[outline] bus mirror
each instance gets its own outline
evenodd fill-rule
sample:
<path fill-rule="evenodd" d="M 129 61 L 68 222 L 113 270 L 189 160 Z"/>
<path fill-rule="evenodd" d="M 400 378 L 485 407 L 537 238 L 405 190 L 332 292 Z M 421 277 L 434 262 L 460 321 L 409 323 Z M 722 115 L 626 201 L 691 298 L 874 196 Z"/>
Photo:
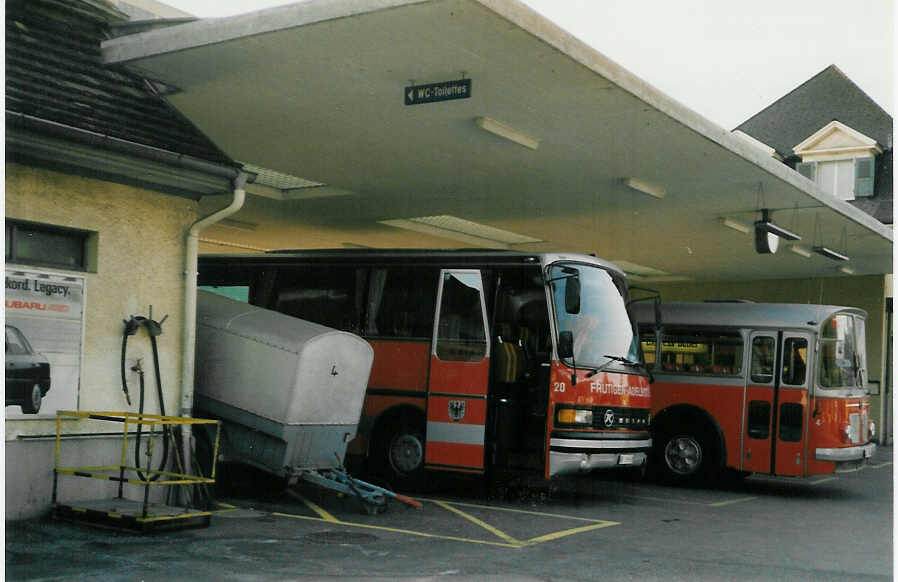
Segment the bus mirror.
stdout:
<path fill-rule="evenodd" d="M 581 285 L 578 277 L 574 276 L 566 279 L 565 294 L 565 311 L 569 314 L 576 314 L 580 313 L 580 305 Z"/>
<path fill-rule="evenodd" d="M 561 359 L 573 358 L 573 333 L 570 331 L 563 331 L 559 333 L 558 344 L 558 354 Z"/>

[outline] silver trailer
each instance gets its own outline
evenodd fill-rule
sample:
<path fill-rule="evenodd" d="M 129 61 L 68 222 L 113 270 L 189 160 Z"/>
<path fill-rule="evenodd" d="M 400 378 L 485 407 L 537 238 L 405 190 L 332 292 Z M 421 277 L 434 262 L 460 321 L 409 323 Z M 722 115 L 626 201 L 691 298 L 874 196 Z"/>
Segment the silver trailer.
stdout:
<path fill-rule="evenodd" d="M 222 446 L 225 458 L 255 466 L 275 475 L 293 480 L 304 470 L 332 469 L 341 467 L 348 442 L 355 438 L 373 358 L 372 347 L 360 337 L 204 291 L 199 291 L 197 311 L 196 384 L 196 408 L 206 415 L 225 421 L 225 442 Z"/>

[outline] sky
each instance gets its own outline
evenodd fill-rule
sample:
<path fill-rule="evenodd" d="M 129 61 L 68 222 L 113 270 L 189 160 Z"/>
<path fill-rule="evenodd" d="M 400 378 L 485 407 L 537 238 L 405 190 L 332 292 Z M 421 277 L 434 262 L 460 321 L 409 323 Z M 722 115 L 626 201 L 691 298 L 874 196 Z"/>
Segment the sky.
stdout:
<path fill-rule="evenodd" d="M 886 111 L 895 116 L 895 0 L 883 0 L 683 0 L 522 0 L 525 4 L 674 99 L 726 129 L 734 128 L 833 63 Z M 281 0 L 169 0 L 165 3 L 200 17 L 227 16 L 289 3 Z"/>

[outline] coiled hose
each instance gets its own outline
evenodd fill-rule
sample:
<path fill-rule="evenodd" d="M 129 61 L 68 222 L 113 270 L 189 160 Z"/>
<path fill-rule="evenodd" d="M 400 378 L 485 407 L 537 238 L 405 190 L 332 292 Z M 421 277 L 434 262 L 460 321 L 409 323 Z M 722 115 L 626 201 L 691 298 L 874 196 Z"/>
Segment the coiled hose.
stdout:
<path fill-rule="evenodd" d="M 121 355 L 121 368 L 122 388 L 130 407 L 131 403 L 127 382 L 126 363 L 127 344 L 129 336 L 135 335 L 141 327 L 145 327 L 150 338 L 153 357 L 153 365 L 161 416 L 166 415 L 159 363 L 158 350 L 156 337 L 162 334 L 162 324 L 168 316 L 164 317 L 160 323 L 142 316 L 131 316 L 128 320 L 124 320 L 125 326 L 122 338 Z M 141 471 L 140 458 L 142 423 L 138 423 L 135 444 L 135 466 L 137 470 L 137 474 L 141 480 L 156 481 L 162 473 L 157 472 L 148 479 Z M 171 428 L 167 425 L 163 425 L 163 452 L 158 471 L 163 471 L 167 462 L 171 436 Z M 145 391 L 144 386 L 144 373 L 138 362 L 131 370 L 138 372 L 140 380 L 139 407 L 138 411 L 141 416 L 144 412 Z M 151 469 L 148 465 L 147 470 Z"/>

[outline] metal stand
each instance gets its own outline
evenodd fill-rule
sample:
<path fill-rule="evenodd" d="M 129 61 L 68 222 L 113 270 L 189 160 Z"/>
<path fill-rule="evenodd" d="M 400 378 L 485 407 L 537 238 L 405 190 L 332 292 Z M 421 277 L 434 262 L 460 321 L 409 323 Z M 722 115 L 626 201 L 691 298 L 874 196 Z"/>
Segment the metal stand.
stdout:
<path fill-rule="evenodd" d="M 149 496 L 151 486 L 205 485 L 215 483 L 215 465 L 220 433 L 220 422 L 215 420 L 123 412 L 92 412 L 58 411 L 57 416 L 52 503 L 54 517 L 91 525 L 128 529 L 142 532 L 208 526 L 210 522 L 211 512 L 184 507 L 175 507 L 150 503 Z M 216 424 L 216 437 L 209 477 L 189 474 L 183 469 L 179 473 L 127 465 L 127 455 L 129 434 L 133 436 L 132 429 L 139 427 L 149 427 L 147 450 L 148 461 L 152 452 L 152 443 L 157 429 L 167 430 L 173 425 Z M 85 419 L 122 423 L 122 436 L 121 459 L 118 465 L 83 467 L 64 467 L 60 465 L 60 451 L 62 421 Z M 59 475 L 66 475 L 118 482 L 117 498 L 66 503 L 59 503 L 57 497 Z M 142 501 L 124 499 L 124 483 L 143 486 Z"/>

